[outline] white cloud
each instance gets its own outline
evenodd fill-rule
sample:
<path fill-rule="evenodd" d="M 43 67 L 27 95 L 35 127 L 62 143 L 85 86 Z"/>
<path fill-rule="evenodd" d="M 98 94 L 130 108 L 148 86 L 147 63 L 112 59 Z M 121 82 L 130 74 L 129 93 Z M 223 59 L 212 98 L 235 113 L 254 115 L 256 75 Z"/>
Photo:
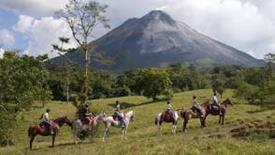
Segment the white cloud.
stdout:
<path fill-rule="evenodd" d="M 0 32 L 0 46 L 9 47 L 11 47 L 15 42 L 15 38 L 11 32 L 9 30 L 5 29 L 1 29 Z"/>
<path fill-rule="evenodd" d="M 19 20 L 14 28 L 14 30 L 15 30 L 24 34 L 28 36 L 29 41 L 28 44 L 28 48 L 24 51 L 27 53 L 31 55 L 35 55 L 36 56 L 40 54 L 44 54 L 48 53 L 51 56 L 56 56 L 56 53 L 51 53 L 52 48 L 51 44 L 57 44 L 58 42 L 58 37 L 71 37 L 71 33 L 69 29 L 64 21 L 60 19 L 56 19 L 52 17 L 43 17 L 39 19 L 36 19 L 32 17 L 26 16 L 20 16 Z M 65 46 L 66 47 L 75 47 L 75 43 L 72 38 L 71 41 L 69 45 Z"/>
<path fill-rule="evenodd" d="M 53 14 L 54 12 L 64 7 L 68 0 L 1 0 L 0 3 L 0 9 L 12 10 L 18 12 L 22 14 L 24 14 L 37 17 L 54 15 Z"/>
<path fill-rule="evenodd" d="M 30 31 L 30 29 L 34 23 L 34 18 L 29 16 L 24 15 L 20 15 L 19 18 L 18 23 L 17 21 L 17 26 L 15 26 L 12 28 L 16 31 L 23 33 L 26 33 L 29 29 Z"/>

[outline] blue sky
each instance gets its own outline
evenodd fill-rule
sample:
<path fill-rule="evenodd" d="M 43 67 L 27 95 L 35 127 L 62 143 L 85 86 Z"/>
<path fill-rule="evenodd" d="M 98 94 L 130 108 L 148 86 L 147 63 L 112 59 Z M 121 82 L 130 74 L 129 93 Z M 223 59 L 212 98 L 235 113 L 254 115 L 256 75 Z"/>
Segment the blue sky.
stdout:
<path fill-rule="evenodd" d="M 110 19 L 110 24 L 113 29 L 129 18 L 136 17 L 140 17 L 152 10 L 159 9 L 165 11 L 177 20 L 184 22 L 196 30 L 209 36 L 241 50 L 257 58 L 263 58 L 266 53 L 270 52 L 274 53 L 275 49 L 275 0 L 262 1 L 256 0 L 96 0 L 102 3 L 109 5 L 106 16 Z M 6 49 L 16 49 L 21 50 L 24 54 L 35 55 L 49 53 L 54 56 L 51 52 L 51 44 L 56 43 L 58 37 L 62 36 L 67 37 L 71 37 L 70 31 L 63 20 L 54 18 L 54 12 L 64 7 L 68 0 L 0 0 L 0 47 Z M 96 39 L 108 31 L 99 27 L 94 33 Z M 70 47 L 76 46 L 75 42 L 71 42 Z"/>
<path fill-rule="evenodd" d="M 16 25 L 16 24 L 18 20 L 18 14 L 12 11 L 2 10 L 4 9 L 0 10 L 0 29 L 5 29 L 7 30 L 14 35 L 15 39 L 15 43 L 10 47 L 7 48 L 21 49 L 23 50 L 27 48 L 27 40 L 26 36 L 23 35 L 13 30 L 13 26 Z M 4 46 L 3 44 L 2 46 Z"/>

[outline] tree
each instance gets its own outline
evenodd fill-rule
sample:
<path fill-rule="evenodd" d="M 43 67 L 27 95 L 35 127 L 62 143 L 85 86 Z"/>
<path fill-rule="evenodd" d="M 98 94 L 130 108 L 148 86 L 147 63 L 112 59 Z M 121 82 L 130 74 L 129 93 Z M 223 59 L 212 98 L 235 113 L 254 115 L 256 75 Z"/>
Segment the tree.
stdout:
<path fill-rule="evenodd" d="M 99 3 L 94 1 L 76 0 L 69 0 L 69 3 L 65 7 L 65 8 L 57 13 L 59 17 L 63 18 L 66 22 L 70 29 L 73 37 L 79 47 L 80 52 L 84 53 L 85 65 L 84 73 L 82 79 L 79 79 L 81 87 L 79 95 L 75 98 L 74 105 L 77 107 L 81 107 L 81 104 L 84 103 L 84 100 L 87 100 L 89 91 L 89 85 L 88 81 L 89 77 L 89 68 L 91 53 L 92 49 L 90 43 L 94 30 L 98 24 L 102 24 L 104 28 L 109 28 L 108 19 L 104 15 L 107 9 L 107 5 L 102 5 Z"/>
<path fill-rule="evenodd" d="M 172 97 L 173 96 L 172 85 L 172 84 L 166 71 L 159 69 L 149 68 L 151 69 L 145 69 L 140 72 L 142 78 L 141 83 L 141 89 L 143 93 L 143 95 L 149 98 L 152 98 L 154 102 L 155 101 L 157 100 L 157 96 L 161 95 L 165 95 L 168 99 Z"/>
<path fill-rule="evenodd" d="M 257 99 L 261 100 L 261 96 L 259 87 L 249 84 L 245 82 L 244 82 L 238 87 L 239 88 L 235 90 L 235 94 L 234 96 L 240 99 L 244 99 L 250 103 L 255 103 Z"/>
<path fill-rule="evenodd" d="M 269 97 L 270 96 L 274 95 L 275 89 L 275 71 L 274 73 L 275 67 L 275 54 L 270 53 L 266 55 L 264 60 L 267 64 L 267 65 L 265 69 L 266 75 L 265 73 L 266 77 L 266 86 L 267 84 L 266 93 Z"/>
<path fill-rule="evenodd" d="M 225 89 L 224 87 L 225 83 L 224 76 L 221 74 L 216 74 L 212 75 L 212 86 L 213 92 L 216 92 L 220 94 L 221 95 L 221 99 L 222 97 Z"/>
<path fill-rule="evenodd" d="M 1 125 L 0 134 L 0 141 L 10 142 L 12 137 L 12 132 L 16 124 L 16 114 L 24 109 L 28 110 L 34 102 L 39 100 L 44 102 L 46 100 L 50 98 L 50 92 L 47 83 L 48 76 L 48 72 L 43 68 L 41 61 L 44 60 L 45 56 L 36 58 L 27 56 L 19 56 L 14 52 L 5 52 L 3 59 L 0 59 L 0 110 L 0 127 Z"/>

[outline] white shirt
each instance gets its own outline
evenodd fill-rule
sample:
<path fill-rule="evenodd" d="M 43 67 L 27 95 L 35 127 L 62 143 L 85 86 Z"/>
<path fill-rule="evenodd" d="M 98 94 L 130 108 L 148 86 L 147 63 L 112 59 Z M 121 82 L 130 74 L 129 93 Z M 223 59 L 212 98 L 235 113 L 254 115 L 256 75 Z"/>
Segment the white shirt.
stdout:
<path fill-rule="evenodd" d="M 45 112 L 43 115 L 43 116 L 42 120 L 48 122 L 49 120 L 49 113 Z"/>
<path fill-rule="evenodd" d="M 192 104 L 192 106 L 197 107 L 199 107 L 199 105 L 196 100 L 197 99 L 193 99 Z"/>
<path fill-rule="evenodd" d="M 172 105 L 171 104 L 167 104 L 167 109 L 171 110 L 172 109 Z"/>
<path fill-rule="evenodd" d="M 218 100 L 216 96 L 213 96 L 212 99 L 212 105 L 215 101 L 218 105 Z"/>

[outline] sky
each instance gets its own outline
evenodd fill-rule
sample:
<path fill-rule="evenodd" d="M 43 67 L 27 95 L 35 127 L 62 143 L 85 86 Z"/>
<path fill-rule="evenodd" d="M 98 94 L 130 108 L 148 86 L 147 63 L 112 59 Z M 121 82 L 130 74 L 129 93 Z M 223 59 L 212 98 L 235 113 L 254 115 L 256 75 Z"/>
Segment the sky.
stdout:
<path fill-rule="evenodd" d="M 266 53 L 275 53 L 275 0 L 95 0 L 101 3 L 109 6 L 106 13 L 107 18 L 110 20 L 111 29 L 115 28 L 129 18 L 140 17 L 153 10 L 162 10 L 170 14 L 172 18 L 185 23 L 194 29 L 202 33 L 247 53 L 257 58 L 262 59 Z M 14 49 L 19 50 L 23 54 L 27 54 L 36 56 L 40 54 L 48 54 L 52 57 L 56 55 L 52 51 L 51 44 L 56 44 L 58 41 L 58 37 L 67 37 L 71 38 L 71 33 L 68 27 L 64 21 L 55 17 L 54 13 L 65 6 L 68 0 L 0 0 L 0 57 L 5 49 Z M 98 38 L 111 30 L 97 27 L 94 32 L 94 39 Z M 75 47 L 76 43 L 72 41 L 67 47 Z"/>

